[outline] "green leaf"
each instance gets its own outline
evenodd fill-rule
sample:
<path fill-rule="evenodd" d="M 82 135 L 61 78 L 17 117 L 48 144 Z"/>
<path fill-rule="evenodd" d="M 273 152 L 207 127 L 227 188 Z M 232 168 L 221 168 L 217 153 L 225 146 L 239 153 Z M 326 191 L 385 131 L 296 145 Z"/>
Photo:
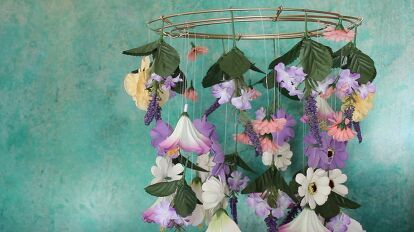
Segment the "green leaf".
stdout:
<path fill-rule="evenodd" d="M 258 72 L 264 74 L 266 73 L 264 72 L 256 66 L 254 65 L 256 64 L 251 63 L 250 69 L 256 72 Z"/>
<path fill-rule="evenodd" d="M 197 202 L 199 202 L 199 201 L 196 196 L 196 195 L 192 190 L 190 186 L 189 186 L 184 180 L 182 185 L 181 183 L 178 187 L 177 192 L 173 200 L 173 206 L 178 214 L 183 217 L 185 217 L 191 214 L 194 210 L 196 206 Z"/>
<path fill-rule="evenodd" d="M 348 62 L 347 68 L 348 68 L 354 73 L 358 73 L 362 76 L 357 80 L 360 84 L 364 84 L 368 82 L 372 82 L 376 76 L 377 72 L 375 67 L 374 62 L 370 57 L 355 47 L 353 47 L 350 52 Z"/>
<path fill-rule="evenodd" d="M 159 75 L 165 77 L 172 75 L 177 69 L 179 65 L 180 61 L 179 55 L 177 51 L 171 46 L 167 43 L 163 41 L 161 41 L 159 45 L 157 50 L 155 50 L 153 54 L 154 62 L 154 72 Z"/>
<path fill-rule="evenodd" d="M 333 192 L 329 193 L 331 194 L 338 205 L 343 208 L 356 209 L 360 207 L 361 205 L 355 202 L 340 195 L 336 193 Z"/>
<path fill-rule="evenodd" d="M 304 39 L 302 42 L 302 47 L 300 51 L 300 63 L 308 77 L 315 81 L 323 81 L 331 71 L 332 63 L 332 50 L 328 47 L 324 45 L 310 39 Z"/>
<path fill-rule="evenodd" d="M 174 193 L 177 188 L 178 182 L 178 180 L 174 180 L 176 181 L 166 182 L 162 182 L 150 185 L 145 188 L 145 191 L 153 196 L 162 197 L 168 196 Z"/>
<path fill-rule="evenodd" d="M 340 209 L 333 197 L 332 198 L 331 193 L 328 197 L 327 201 L 321 206 L 316 206 L 315 211 L 318 215 L 319 214 L 327 220 L 339 214 L 340 210 Z"/>
<path fill-rule="evenodd" d="M 142 46 L 121 52 L 126 55 L 137 56 L 146 56 L 152 54 L 158 47 L 161 41 L 157 40 Z"/>
<path fill-rule="evenodd" d="M 186 89 L 187 83 L 186 77 L 184 73 L 181 71 L 179 67 L 175 71 L 172 76 L 175 78 L 176 76 L 177 78 L 178 74 L 183 81 L 179 82 L 176 83 L 176 86 L 171 88 L 171 90 L 179 94 L 183 94 Z"/>
<path fill-rule="evenodd" d="M 254 174 L 254 170 L 248 166 L 246 162 L 237 154 L 230 154 L 225 156 L 225 162 L 229 164 L 231 165 L 229 166 L 235 165 L 240 167 L 247 171 L 253 172 Z"/>
<path fill-rule="evenodd" d="M 223 82 L 223 80 L 228 80 L 231 78 L 221 70 L 218 62 L 216 62 L 209 68 L 206 75 L 203 79 L 202 82 L 202 86 L 205 88 L 207 88 L 219 83 Z"/>
<path fill-rule="evenodd" d="M 260 82 L 262 83 L 265 88 L 270 89 L 274 88 L 276 83 L 277 83 L 276 80 L 275 71 L 273 70 L 271 70 L 266 76 L 259 81 Z"/>
<path fill-rule="evenodd" d="M 347 65 L 348 61 L 348 57 L 352 48 L 353 48 L 354 44 L 351 42 L 350 42 L 335 52 L 333 54 L 333 66 L 331 67 L 336 68 L 344 67 Z"/>
<path fill-rule="evenodd" d="M 208 171 L 198 166 L 190 161 L 185 157 L 181 155 L 180 154 L 177 158 L 173 159 L 173 163 L 175 164 L 180 163 L 185 166 L 191 169 L 198 171 L 204 172 L 208 172 Z"/>
<path fill-rule="evenodd" d="M 228 75 L 231 79 L 239 77 L 243 75 L 246 71 L 250 69 L 251 65 L 251 63 L 237 47 L 232 48 L 228 53 L 224 54 L 220 60 L 218 62 L 219 65 L 221 70 Z"/>
<path fill-rule="evenodd" d="M 272 178 L 273 180 L 274 174 L 273 168 L 268 168 L 263 174 L 258 177 L 253 181 L 249 182 L 249 184 L 240 192 L 243 194 L 254 193 L 259 192 L 263 192 L 265 191 L 273 185 Z"/>
<path fill-rule="evenodd" d="M 283 63 L 286 65 L 290 64 L 291 63 L 297 59 L 300 53 L 300 52 L 302 45 L 302 40 L 301 40 L 288 51 L 288 52 L 272 61 L 269 65 L 269 69 L 271 69 L 273 70 L 276 65 L 282 62 Z"/>

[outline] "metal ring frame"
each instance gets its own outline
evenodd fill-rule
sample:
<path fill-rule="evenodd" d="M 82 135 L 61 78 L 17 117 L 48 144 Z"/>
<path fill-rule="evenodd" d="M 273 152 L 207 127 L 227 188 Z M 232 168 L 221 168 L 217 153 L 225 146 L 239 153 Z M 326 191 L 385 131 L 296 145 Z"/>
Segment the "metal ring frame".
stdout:
<path fill-rule="evenodd" d="M 315 10 L 294 8 L 284 8 L 281 6 L 277 8 L 234 8 L 196 11 L 180 13 L 162 16 L 157 19 L 152 20 L 147 23 L 148 27 L 153 31 L 159 34 L 174 38 L 191 38 L 214 39 L 232 39 L 234 34 L 220 34 L 196 32 L 194 28 L 211 25 L 228 24 L 239 22 L 259 22 L 263 21 L 282 22 L 305 22 L 316 23 L 324 25 L 320 28 L 308 31 L 308 35 L 312 37 L 321 36 L 324 28 L 329 25 L 337 25 L 340 19 L 345 24 L 344 27 L 350 30 L 362 24 L 363 17 L 346 16 L 338 13 Z M 299 32 L 280 33 L 258 34 L 245 34 L 237 33 L 236 38 L 238 40 L 276 39 L 287 39 L 302 38 L 305 32 Z M 231 13 L 240 12 L 248 12 L 250 11 L 260 11 L 260 15 L 237 16 L 231 17 L 208 17 L 210 13 L 218 13 L 227 12 Z M 192 20 L 180 22 L 174 22 L 179 20 L 181 16 L 191 16 L 194 15 L 201 15 L 203 19 Z M 262 12 L 268 14 L 262 16 Z M 162 22 L 162 26 L 157 25 Z"/>

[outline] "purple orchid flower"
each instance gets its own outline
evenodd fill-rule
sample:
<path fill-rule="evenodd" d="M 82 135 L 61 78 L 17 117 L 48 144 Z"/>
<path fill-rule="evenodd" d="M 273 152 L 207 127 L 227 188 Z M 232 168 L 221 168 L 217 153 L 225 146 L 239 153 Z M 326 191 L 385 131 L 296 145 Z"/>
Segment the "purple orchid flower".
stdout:
<path fill-rule="evenodd" d="M 327 228 L 332 232 L 344 232 L 348 231 L 348 226 L 351 222 L 351 218 L 347 215 L 343 213 L 341 213 L 336 216 L 330 219 L 328 223 L 326 224 L 326 228 Z"/>
<path fill-rule="evenodd" d="M 375 93 L 376 91 L 376 86 L 370 82 L 368 82 L 365 84 L 360 85 L 357 91 L 362 99 L 366 99 L 369 93 Z"/>
<path fill-rule="evenodd" d="M 166 91 L 172 90 L 170 89 L 176 86 L 176 83 L 181 82 L 184 80 L 180 78 L 180 75 L 178 75 L 178 76 L 174 78 L 171 76 L 169 76 L 164 79 L 164 84 L 163 82 L 162 89 Z"/>
<path fill-rule="evenodd" d="M 233 97 L 231 100 L 231 104 L 237 108 L 237 109 L 242 110 L 247 110 L 251 109 L 251 105 L 250 101 L 252 100 L 250 92 L 243 89 L 241 91 L 241 95 L 238 97 Z"/>
<path fill-rule="evenodd" d="M 230 177 L 228 179 L 228 184 L 230 189 L 236 192 L 238 192 L 240 191 L 246 187 L 249 180 L 250 179 L 246 176 L 244 176 L 242 172 L 236 170 L 232 172 Z"/>
<path fill-rule="evenodd" d="M 308 166 L 315 168 L 321 168 L 325 170 L 330 170 L 338 168 L 340 169 L 345 166 L 345 162 L 348 158 L 348 154 L 346 150 L 346 142 L 338 142 L 324 132 L 321 133 L 322 143 L 318 148 L 316 139 L 310 134 L 306 135 L 304 139 L 306 146 L 305 150 L 305 154 L 308 158 Z"/>
<path fill-rule="evenodd" d="M 303 68 L 299 68 L 294 66 L 288 67 L 286 68 L 284 64 L 280 63 L 275 66 L 274 70 L 276 71 L 277 75 L 276 74 L 276 79 L 279 84 L 279 86 L 288 90 L 290 96 L 297 96 L 301 99 L 302 98 L 304 94 L 302 90 L 298 89 L 298 87 L 305 79 L 306 74 L 303 72 Z"/>
<path fill-rule="evenodd" d="M 212 86 L 211 91 L 212 95 L 220 100 L 217 102 L 220 104 L 228 103 L 233 95 L 235 88 L 235 84 L 233 80 L 231 80 L 229 81 L 217 84 Z"/>
<path fill-rule="evenodd" d="M 287 112 L 283 109 L 278 109 L 274 117 L 279 119 L 280 118 L 285 118 L 286 122 L 285 126 L 281 131 L 272 133 L 273 141 L 279 145 L 280 146 L 282 146 L 285 142 L 289 142 L 290 140 L 294 138 L 295 134 L 293 127 L 296 125 L 296 122 L 292 115 L 285 113 Z"/>
<path fill-rule="evenodd" d="M 167 123 L 161 120 L 157 120 L 156 123 L 155 127 L 150 131 L 151 143 L 151 145 L 155 148 L 156 148 L 158 156 L 159 155 L 165 155 L 165 150 L 159 147 L 159 144 L 163 141 L 170 136 L 173 130 L 171 126 Z"/>

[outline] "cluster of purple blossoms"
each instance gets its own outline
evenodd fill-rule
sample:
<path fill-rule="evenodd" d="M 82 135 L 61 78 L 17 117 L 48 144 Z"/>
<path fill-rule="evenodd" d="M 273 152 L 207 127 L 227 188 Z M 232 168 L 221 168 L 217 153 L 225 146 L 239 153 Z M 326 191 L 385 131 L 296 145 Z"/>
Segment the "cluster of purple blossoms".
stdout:
<path fill-rule="evenodd" d="M 270 214 L 270 215 L 266 217 L 264 221 L 265 221 L 267 227 L 267 231 L 270 232 L 277 232 L 277 224 L 276 220 L 277 220 L 275 217 Z"/>
<path fill-rule="evenodd" d="M 286 119 L 286 123 L 283 129 L 280 131 L 272 133 L 273 141 L 280 146 L 294 138 L 295 135 L 294 128 L 293 128 L 296 124 L 296 122 L 292 115 L 285 113 L 287 112 L 283 109 L 278 109 L 274 117 L 278 119 L 282 118 Z"/>
<path fill-rule="evenodd" d="M 314 96 L 311 95 L 306 98 L 305 107 L 305 114 L 307 117 L 310 130 L 311 133 L 316 140 L 317 144 L 320 145 L 322 144 L 320 132 L 318 117 L 317 106 L 316 107 L 317 102 Z"/>
<path fill-rule="evenodd" d="M 212 86 L 211 91 L 212 95 L 218 99 L 218 104 L 224 104 L 229 102 L 238 109 L 241 110 L 246 110 L 251 109 L 251 105 L 250 101 L 252 100 L 253 96 L 253 92 L 244 89 L 240 89 L 240 96 L 234 96 L 236 91 L 235 86 L 235 82 L 232 80 L 224 82 Z"/>
<path fill-rule="evenodd" d="M 263 152 L 262 149 L 261 143 L 259 138 L 256 132 L 254 131 L 252 123 L 250 121 L 245 124 L 245 130 L 244 132 L 248 137 L 251 142 L 255 148 L 256 156 L 262 155 Z"/>
<path fill-rule="evenodd" d="M 230 189 L 236 192 L 239 192 L 246 187 L 249 181 L 249 179 L 246 175 L 245 177 L 242 172 L 236 170 L 231 173 L 230 177 L 228 177 L 228 184 Z"/>
<path fill-rule="evenodd" d="M 161 108 L 158 103 L 157 97 L 157 93 L 154 93 L 152 97 L 148 106 L 147 111 L 144 117 L 144 123 L 145 125 L 149 125 L 153 120 L 155 118 L 156 120 L 161 119 Z"/>
<path fill-rule="evenodd" d="M 336 92 L 337 96 L 341 99 L 350 95 L 359 88 L 359 85 L 357 80 L 360 78 L 360 74 L 356 73 L 351 73 L 349 69 L 345 69 L 340 72 L 338 80 L 335 86 L 336 86 Z"/>
<path fill-rule="evenodd" d="M 274 208 L 270 207 L 266 200 L 262 198 L 261 193 L 253 193 L 249 194 L 247 201 L 248 206 L 253 209 L 255 210 L 256 215 L 260 217 L 265 218 L 271 215 L 276 218 L 281 218 L 285 216 L 288 210 L 294 203 L 292 199 L 283 192 L 279 191 L 279 195 L 278 199 L 276 203 L 277 208 Z"/>
<path fill-rule="evenodd" d="M 166 228 L 172 228 L 178 226 L 184 225 L 188 225 L 188 222 L 183 218 L 178 215 L 173 207 L 171 207 L 171 203 L 168 201 L 164 199 L 159 202 L 145 211 L 142 215 L 142 217 L 145 222 L 152 223 L 156 223 L 160 225 L 161 227 Z"/>
<path fill-rule="evenodd" d="M 305 79 L 306 74 L 303 72 L 303 68 L 295 67 L 296 66 L 285 67 L 285 64 L 281 63 L 279 63 L 273 68 L 276 72 L 276 79 L 279 84 L 280 87 L 285 88 L 288 92 L 290 96 L 297 96 L 300 100 L 304 95 L 303 91 L 298 88 L 299 86 Z"/>
<path fill-rule="evenodd" d="M 216 99 L 212 105 L 206 110 L 205 111 L 203 114 L 203 116 L 207 117 L 222 105 L 219 103 L 219 99 Z"/>
<path fill-rule="evenodd" d="M 347 215 L 343 213 L 341 213 L 336 216 L 330 219 L 328 223 L 326 224 L 326 228 L 327 228 L 332 232 L 346 232 L 348 231 L 348 227 L 351 222 L 351 218 Z"/>
<path fill-rule="evenodd" d="M 232 217 L 235 223 L 238 224 L 237 213 L 237 205 L 238 201 L 237 197 L 231 197 L 229 200 L 229 204 L 231 212 Z"/>

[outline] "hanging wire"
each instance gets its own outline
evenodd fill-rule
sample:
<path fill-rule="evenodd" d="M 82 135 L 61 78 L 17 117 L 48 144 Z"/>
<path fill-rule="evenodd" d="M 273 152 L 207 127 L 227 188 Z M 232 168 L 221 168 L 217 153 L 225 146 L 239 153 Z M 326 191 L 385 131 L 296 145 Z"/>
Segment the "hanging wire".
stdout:
<path fill-rule="evenodd" d="M 265 77 L 266 87 L 266 91 L 267 103 L 268 109 L 270 105 L 269 88 L 268 79 L 266 78 Z M 267 54 L 266 43 L 266 39 L 263 39 L 264 53 L 265 60 L 265 64 L 267 64 Z M 262 31 L 264 35 L 265 32 L 263 20 L 261 21 L 262 27 Z M 260 9 L 259 8 L 259 13 L 262 18 L 262 13 Z"/>
<path fill-rule="evenodd" d="M 195 71 L 196 63 L 195 61 L 193 62 L 192 63 L 193 70 L 192 75 L 192 82 L 194 86 L 196 82 L 195 81 Z M 193 101 L 192 104 L 193 108 L 192 106 L 192 112 L 193 110 L 192 114 L 194 120 L 195 116 L 194 118 L 195 114 L 195 101 Z M 194 38 L 194 43 L 196 47 L 197 45 L 197 38 Z"/>

